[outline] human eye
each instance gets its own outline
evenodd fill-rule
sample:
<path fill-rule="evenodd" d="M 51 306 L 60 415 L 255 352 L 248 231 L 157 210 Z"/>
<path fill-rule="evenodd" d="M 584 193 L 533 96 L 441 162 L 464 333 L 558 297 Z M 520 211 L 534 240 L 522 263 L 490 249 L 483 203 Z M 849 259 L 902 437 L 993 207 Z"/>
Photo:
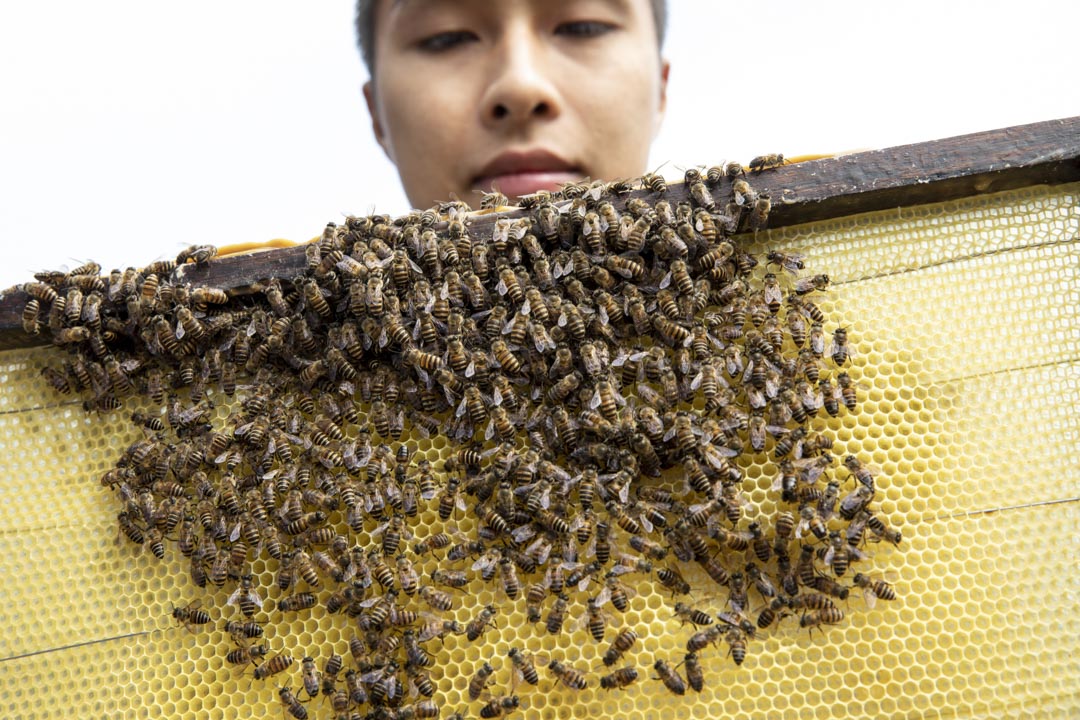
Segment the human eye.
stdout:
<path fill-rule="evenodd" d="M 615 26 L 610 23 L 599 21 L 581 20 L 583 21 L 570 21 L 561 23 L 556 27 L 555 32 L 558 35 L 562 35 L 574 38 L 589 38 L 601 36 L 615 29 Z"/>
<path fill-rule="evenodd" d="M 458 46 L 475 39 L 475 35 L 469 31 L 459 30 L 454 31 L 446 31 L 433 34 L 422 39 L 418 43 L 418 47 L 424 51 L 434 53 L 444 52 Z"/>

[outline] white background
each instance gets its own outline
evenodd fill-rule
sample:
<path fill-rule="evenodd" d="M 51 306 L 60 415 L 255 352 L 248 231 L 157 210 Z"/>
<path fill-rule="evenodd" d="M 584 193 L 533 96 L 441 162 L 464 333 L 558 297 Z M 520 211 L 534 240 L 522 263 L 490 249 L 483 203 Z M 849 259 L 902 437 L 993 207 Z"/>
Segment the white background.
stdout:
<path fill-rule="evenodd" d="M 139 0 L 5 2 L 0 11 L 0 288 L 29 279 L 33 270 L 67 268 L 93 258 L 109 269 L 170 257 L 188 244 L 260 241 L 279 237 L 305 241 L 348 213 L 402 213 L 408 209 L 395 172 L 373 140 L 360 89 L 366 75 L 354 43 L 351 0 L 189 0 L 178 2 Z M 791 155 L 884 147 L 1080 114 L 1076 49 L 1080 3 L 1063 1 L 983 2 L 846 0 L 841 2 L 670 0 L 671 23 L 665 50 L 672 62 L 668 119 L 653 149 L 652 164 L 674 178 L 687 166 L 776 152 Z"/>

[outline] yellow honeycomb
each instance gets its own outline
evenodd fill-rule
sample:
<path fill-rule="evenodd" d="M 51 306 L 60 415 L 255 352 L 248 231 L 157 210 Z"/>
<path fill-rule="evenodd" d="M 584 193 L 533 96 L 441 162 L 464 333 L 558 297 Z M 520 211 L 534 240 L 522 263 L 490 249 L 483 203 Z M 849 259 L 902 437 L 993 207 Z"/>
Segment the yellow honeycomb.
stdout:
<path fill-rule="evenodd" d="M 853 453 L 881 468 L 877 505 L 882 516 L 905 533 L 899 550 L 880 542 L 860 570 L 892 580 L 898 597 L 868 610 L 856 591 L 846 603 L 844 623 L 809 635 L 790 620 L 750 645 L 745 664 L 735 667 L 722 645 L 702 651 L 706 689 L 677 699 L 650 675 L 653 658 L 681 658 L 687 633 L 672 616 L 670 596 L 650 583 L 640 585 L 623 622 L 643 636 L 627 656 L 642 676 L 625 691 L 569 690 L 542 670 L 539 689 L 519 686 L 524 716 L 536 718 L 716 716 L 737 718 L 934 717 L 1075 717 L 1080 715 L 1080 577 L 1076 539 L 1080 516 L 1080 257 L 1080 184 L 1034 188 L 759 233 L 751 251 L 778 249 L 804 253 L 813 272 L 827 272 L 835 283 L 822 307 L 830 321 L 849 327 L 857 355 L 850 373 L 862 386 L 858 411 L 828 421 L 840 454 Z M 49 388 L 39 370 L 57 362 L 58 351 L 47 348 L 0 353 L 0 704 L 2 717 L 157 718 L 280 717 L 279 685 L 299 686 L 297 668 L 262 683 L 223 660 L 230 643 L 220 620 L 229 590 L 193 586 L 183 557 L 169 544 L 165 563 L 118 535 L 116 498 L 97 481 L 136 435 L 124 413 L 95 417 Z M 448 636 L 431 667 L 444 717 L 459 709 L 475 716 L 481 703 L 468 703 L 468 679 L 486 659 L 497 667 L 492 692 L 509 691 L 509 647 L 557 657 L 596 676 L 608 643 L 595 643 L 583 629 L 553 637 L 526 621 L 520 603 L 500 613 L 481 643 Z M 352 630 L 343 617 L 300 617 L 293 623 L 268 623 L 266 643 L 274 654 L 347 653 Z M 477 582 L 458 597 L 454 614 L 464 624 L 486 603 L 506 604 L 492 589 Z M 215 623 L 192 634 L 172 620 L 171 610 L 198 597 Z M 747 469 L 751 500 L 764 504 L 771 477 L 763 465 Z M 450 453 L 447 441 L 415 439 L 421 453 L 434 462 Z M 442 528 L 432 510 L 419 517 L 418 535 Z M 307 704 L 312 717 L 333 716 L 323 696 Z M 724 598 L 696 590 L 695 604 L 720 608 Z M 258 559 L 254 568 L 272 586 L 274 569 Z"/>

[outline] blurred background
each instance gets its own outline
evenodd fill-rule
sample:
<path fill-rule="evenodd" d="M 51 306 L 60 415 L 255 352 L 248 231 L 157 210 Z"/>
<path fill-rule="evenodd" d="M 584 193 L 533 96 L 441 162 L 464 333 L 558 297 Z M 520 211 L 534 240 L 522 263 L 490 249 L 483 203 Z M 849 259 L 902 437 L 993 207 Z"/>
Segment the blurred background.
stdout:
<path fill-rule="evenodd" d="M 35 3 L 4 4 L 0 16 L 0 289 L 29 279 L 34 270 L 70 268 L 92 258 L 108 269 L 168 258 L 191 243 L 256 242 L 276 238 L 307 240 L 347 214 L 408 211 L 396 173 L 373 139 L 360 88 L 367 77 L 355 45 L 352 0 L 321 0 L 317 3 L 247 0 L 148 3 L 141 0 L 47 0 Z M 1074 30 L 1080 20 L 1080 4 L 1049 1 L 960 3 L 918 0 L 903 3 L 817 2 L 720 3 L 713 0 L 669 0 L 671 17 L 665 52 L 672 63 L 667 121 L 653 149 L 651 164 L 673 178 L 688 166 L 781 151 L 788 156 L 886 147 L 1080 114 L 1080 94 L 1076 94 Z"/>

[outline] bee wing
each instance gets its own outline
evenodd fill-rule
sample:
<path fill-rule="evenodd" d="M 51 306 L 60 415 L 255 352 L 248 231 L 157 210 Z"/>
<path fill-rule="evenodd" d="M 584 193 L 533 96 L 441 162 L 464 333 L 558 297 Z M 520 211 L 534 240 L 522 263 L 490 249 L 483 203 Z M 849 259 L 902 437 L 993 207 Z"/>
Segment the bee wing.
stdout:
<path fill-rule="evenodd" d="M 868 608 L 874 608 L 877 600 L 877 596 L 873 589 L 869 586 L 862 588 L 862 593 L 865 601 Z"/>

